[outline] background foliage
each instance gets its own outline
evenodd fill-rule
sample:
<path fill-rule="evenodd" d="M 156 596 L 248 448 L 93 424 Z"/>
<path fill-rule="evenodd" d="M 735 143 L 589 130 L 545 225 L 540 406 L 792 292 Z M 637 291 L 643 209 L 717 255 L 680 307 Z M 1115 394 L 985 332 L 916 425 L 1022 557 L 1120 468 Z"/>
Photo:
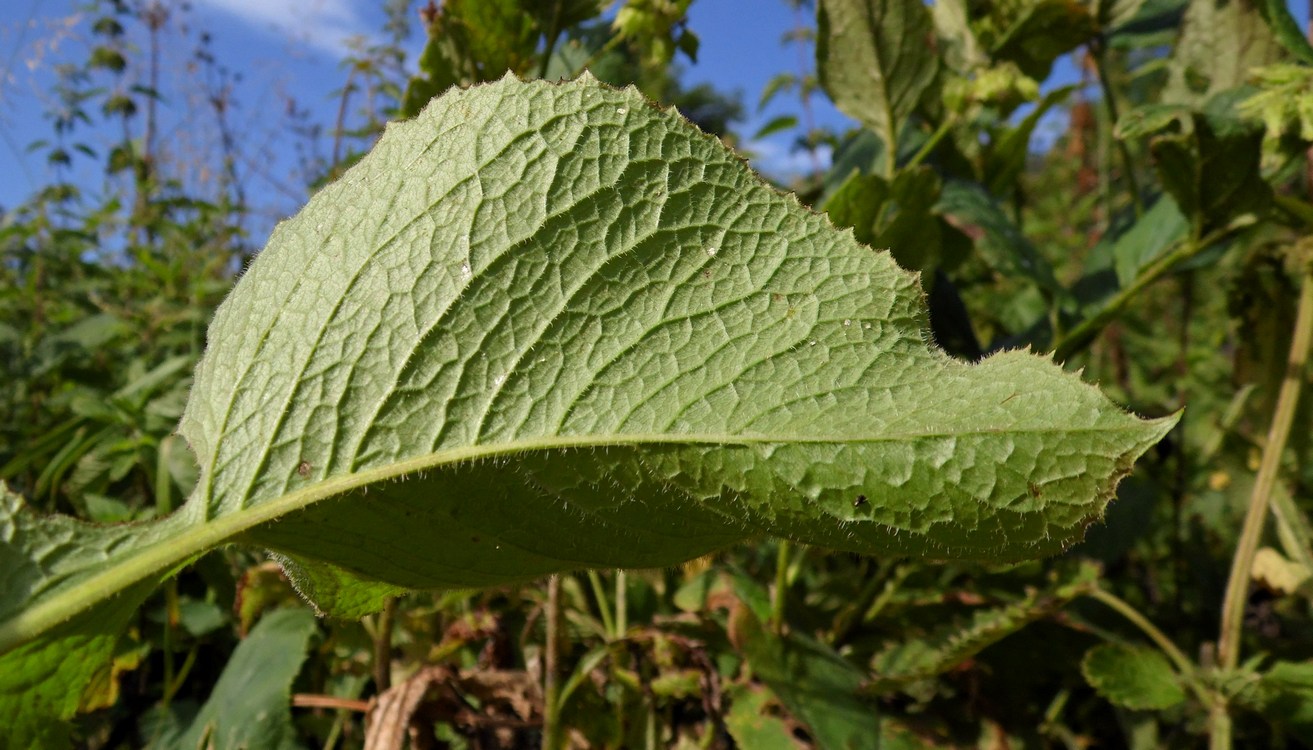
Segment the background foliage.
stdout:
<path fill-rule="evenodd" d="M 408 731 L 459 747 L 573 746 L 824 747 L 1173 747 L 1298 744 L 1313 731 L 1309 399 L 1297 403 L 1313 299 L 1309 289 L 1313 54 L 1283 5 L 1211 0 L 819 2 L 815 69 L 777 79 L 763 97 L 822 91 L 864 127 L 844 134 L 807 130 L 805 95 L 797 117 L 766 126 L 796 131 L 800 150 L 833 145 L 833 166 L 784 186 L 923 277 L 937 343 L 963 360 L 1019 345 L 1050 352 L 1138 413 L 1158 417 L 1189 406 L 1179 426 L 1123 485 L 1106 522 L 1062 558 L 1007 567 L 865 559 L 765 542 L 669 570 L 577 574 L 534 586 L 401 597 L 359 622 L 313 619 L 272 561 L 236 549 L 205 556 L 154 595 L 115 649 L 114 665 L 86 687 L 70 738 L 85 747 L 194 746 L 204 733 L 221 746 L 400 747 Z M 190 492 L 196 468 L 175 430 L 211 313 L 254 250 L 245 238 L 255 212 L 231 166 L 243 144 L 221 138 L 218 153 L 177 154 L 158 144 L 159 90 L 150 52 L 124 43 L 130 27 L 155 44 L 197 44 L 199 64 L 222 70 L 200 40 L 168 38 L 157 3 L 96 3 L 89 54 L 64 64 L 45 152 L 56 179 L 0 219 L 1 476 L 39 508 L 109 523 L 166 514 Z M 500 78 L 508 69 L 522 77 L 569 78 L 586 68 L 608 83 L 632 84 L 733 144 L 742 106 L 712 89 L 681 86 L 672 63 L 697 56 L 697 33 L 684 20 L 689 1 L 631 0 L 603 16 L 607 2 L 447 2 L 418 9 L 431 40 L 413 69 L 395 44 L 360 50 L 345 72 L 332 158 L 307 165 L 307 188 L 319 186 L 359 158 L 388 120 L 410 116 L 447 87 Z M 1052 148 L 1036 154 L 1030 143 L 1042 116 L 1064 111 L 1070 126 Z M 1045 81 L 1062 54 L 1078 59 L 1085 85 L 1057 87 Z M 104 184 L 93 190 L 71 179 L 75 159 L 104 165 Z M 109 123 L 123 138 L 109 149 L 94 149 L 85 134 Z M 216 89 L 204 113 L 224 131 L 226 89 Z M 393 24 L 414 22 L 406 3 L 392 3 Z M 202 185 L 186 177 L 195 162 L 216 176 Z"/>

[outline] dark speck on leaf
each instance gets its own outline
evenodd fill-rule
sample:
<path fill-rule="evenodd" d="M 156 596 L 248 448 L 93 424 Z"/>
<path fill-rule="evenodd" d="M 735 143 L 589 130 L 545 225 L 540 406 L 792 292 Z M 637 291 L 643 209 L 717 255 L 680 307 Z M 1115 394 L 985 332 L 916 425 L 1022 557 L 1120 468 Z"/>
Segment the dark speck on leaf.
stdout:
<path fill-rule="evenodd" d="M 302 461 L 297 468 L 297 473 L 303 478 L 308 478 L 313 467 L 306 461 Z"/>
<path fill-rule="evenodd" d="M 860 507 L 867 504 L 867 497 L 864 495 L 858 495 L 853 503 L 853 507 Z"/>

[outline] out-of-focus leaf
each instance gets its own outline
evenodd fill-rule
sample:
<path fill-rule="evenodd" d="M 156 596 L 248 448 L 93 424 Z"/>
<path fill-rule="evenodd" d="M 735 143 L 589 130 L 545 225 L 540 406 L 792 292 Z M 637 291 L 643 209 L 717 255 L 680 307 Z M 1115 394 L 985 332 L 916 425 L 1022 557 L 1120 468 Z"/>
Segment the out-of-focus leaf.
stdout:
<path fill-rule="evenodd" d="M 546 33 L 554 29 L 558 32 L 578 25 L 599 17 L 611 3 L 610 0 L 519 0 L 520 6 L 534 17 L 539 27 Z"/>
<path fill-rule="evenodd" d="M 684 52 L 691 60 L 696 61 L 698 42 L 696 36 L 686 28 L 686 19 L 691 0 L 626 0 L 616 12 L 612 26 L 619 35 L 635 46 L 644 65 L 655 67 L 667 66 L 673 61 L 676 50 Z"/>
<path fill-rule="evenodd" d="M 1085 594 L 1098 578 L 1097 568 L 1085 563 L 1061 577 L 1055 576 L 1050 588 L 1030 592 L 1014 603 L 975 611 L 966 622 L 948 624 L 920 637 L 892 645 L 874 656 L 871 666 L 872 676 L 863 688 L 867 692 L 882 693 L 903 688 L 910 684 L 945 672 L 973 657 L 984 649 L 1039 619 L 1052 615 L 1074 599 Z"/>
<path fill-rule="evenodd" d="M 1120 139 L 1130 139 L 1150 135 L 1156 135 L 1167 129 L 1187 130 L 1191 124 L 1190 118 L 1193 111 L 1191 107 L 1180 104 L 1149 103 L 1134 108 L 1123 114 L 1115 125 L 1114 136 Z"/>
<path fill-rule="evenodd" d="M 793 90 L 801 84 L 798 77 L 795 73 L 783 72 L 772 76 L 764 87 L 758 101 L 758 108 L 762 109 L 779 93 Z"/>
<path fill-rule="evenodd" d="M 1210 111 L 1195 114 L 1192 118 L 1193 128 L 1189 134 L 1159 137 L 1151 142 L 1151 150 L 1160 179 L 1181 213 L 1189 220 L 1196 236 L 1201 236 L 1215 229 L 1226 226 L 1240 216 L 1260 213 L 1271 205 L 1273 191 L 1261 172 L 1263 129 L 1251 125 L 1247 127 L 1232 112 L 1216 113 Z"/>
<path fill-rule="evenodd" d="M 842 140 L 833 155 L 830 169 L 825 173 L 823 193 L 818 205 L 824 205 L 852 176 L 854 172 L 862 174 L 883 174 L 884 154 L 883 143 L 875 133 L 866 129 L 858 129 Z"/>
<path fill-rule="evenodd" d="M 1253 76 L 1258 89 L 1246 100 L 1239 105 L 1239 111 L 1245 116 L 1262 121 L 1270 138 L 1278 138 L 1287 133 L 1296 134 L 1301 141 L 1313 141 L 1313 68 L 1307 65 L 1275 64 L 1256 69 Z"/>
<path fill-rule="evenodd" d="M 1066 292 L 1058 282 L 1051 266 L 1001 209 L 985 189 L 977 184 L 955 179 L 945 182 L 936 210 L 969 236 L 977 237 L 976 246 L 985 262 L 1005 275 L 1029 279 L 1047 295 L 1057 298 L 1065 297 Z"/>
<path fill-rule="evenodd" d="M 200 637 L 219 629 L 228 623 L 229 617 L 225 611 L 213 602 L 187 597 L 183 597 L 178 605 L 179 623 L 188 634 L 194 637 Z"/>
<path fill-rule="evenodd" d="M 942 184 L 937 174 L 926 166 L 900 171 L 891 184 L 879 176 L 855 173 L 832 195 L 825 201 L 823 209 L 837 227 L 852 227 L 856 240 L 875 248 L 888 250 L 903 268 L 920 272 L 933 271 L 940 259 L 940 237 L 937 217 L 933 214 L 938 202 Z"/>
<path fill-rule="evenodd" d="M 1137 16 L 1145 4 L 1145 0 L 1088 0 L 1094 8 L 1094 16 L 1101 29 L 1115 29 L 1127 23 Z"/>
<path fill-rule="evenodd" d="M 817 4 L 817 61 L 820 83 L 839 109 L 872 130 L 886 146 L 898 143 L 899 131 L 926 91 L 934 82 L 939 60 L 933 49 L 934 31 L 929 12 L 922 0 L 820 0 Z"/>
<path fill-rule="evenodd" d="M 1278 661 L 1262 673 L 1256 686 L 1248 688 L 1238 696 L 1241 702 L 1260 713 L 1269 721 L 1292 736 L 1306 738 L 1313 734 L 1313 661 L 1294 662 L 1288 661 Z"/>
<path fill-rule="evenodd" d="M 763 750 L 801 750 L 805 747 L 793 734 L 787 722 L 780 716 L 770 712 L 769 708 L 773 698 L 769 691 L 754 688 L 750 685 L 736 687 L 728 692 L 731 702 L 729 711 L 725 715 L 726 729 L 740 748 L 759 748 Z"/>
<path fill-rule="evenodd" d="M 247 569 L 238 580 L 236 597 L 233 608 L 237 618 L 239 631 L 244 637 L 262 614 L 267 610 L 277 607 L 294 605 L 300 603 L 297 595 L 279 566 L 273 562 L 267 562 Z"/>
<path fill-rule="evenodd" d="M 314 615 L 306 608 L 287 608 L 274 611 L 263 618 L 233 652 L 208 698 L 185 733 L 172 743 L 155 745 L 160 750 L 191 750 L 198 747 L 283 749 L 300 747 L 290 712 L 291 687 L 304 662 L 311 638 L 318 631 Z"/>
<path fill-rule="evenodd" d="M 1286 559 L 1281 553 L 1270 547 L 1263 547 L 1256 551 L 1251 573 L 1253 579 L 1273 591 L 1283 594 L 1294 593 L 1307 585 L 1313 578 L 1313 571 L 1296 562 Z"/>
<path fill-rule="evenodd" d="M 1182 703 L 1186 697 L 1185 689 L 1167 658 L 1159 650 L 1106 643 L 1091 648 L 1082 660 L 1081 669 L 1088 683 L 1102 696 L 1115 704 L 1134 710 L 1162 710 Z"/>
<path fill-rule="evenodd" d="M 969 26 L 967 4 L 965 0 L 938 0 L 930 5 L 930 11 L 940 43 L 940 49 L 943 61 L 949 68 L 962 74 L 987 66 L 990 61 Z"/>
<path fill-rule="evenodd" d="M 1064 102 L 1070 94 L 1079 87 L 1073 85 L 1056 88 L 1045 95 L 1038 105 L 1015 126 L 1006 130 L 992 145 L 986 156 L 983 178 L 988 189 L 993 194 L 1006 196 L 1011 188 L 1018 184 L 1018 179 L 1025 167 L 1030 154 L 1030 142 L 1032 134 L 1042 118 L 1054 107 Z"/>
<path fill-rule="evenodd" d="M 1122 49 L 1140 49 L 1148 47 L 1160 47 L 1172 44 L 1176 39 L 1184 15 L 1189 4 L 1189 0 L 1144 0 L 1133 17 L 1122 22 L 1110 29 L 1104 29 L 1110 47 Z"/>
<path fill-rule="evenodd" d="M 418 60 L 418 73 L 410 79 L 402 99 L 401 113 L 403 117 L 411 117 L 419 113 L 430 100 L 453 86 L 496 80 L 509 71 L 518 74 L 527 73 L 536 60 L 538 40 L 542 32 L 537 21 L 545 3 L 532 2 L 527 5 L 521 0 L 444 0 L 429 18 L 427 43 Z M 565 2 L 567 9 L 588 3 Z"/>
<path fill-rule="evenodd" d="M 1254 68 L 1277 62 L 1281 54 L 1281 47 L 1253 0 L 1191 0 L 1182 23 L 1181 35 L 1171 61 L 1169 81 L 1163 95 L 1163 102 L 1199 106 L 1220 92 L 1232 89 L 1247 82 Z"/>
<path fill-rule="evenodd" d="M 1067 0 L 1020 0 L 1016 2 L 989 4 L 985 15 L 975 20 L 973 25 L 980 40 L 994 58 L 1016 63 L 1025 74 L 1038 81 L 1047 80 L 1054 60 L 1088 41 L 1098 32 L 1095 18 L 1084 4 Z"/>
<path fill-rule="evenodd" d="M 807 726 L 820 749 L 875 748 L 879 745 L 880 723 L 874 703 L 859 696 L 858 691 L 865 677 L 863 673 L 823 644 L 800 635 L 779 636 L 767 630 L 749 608 L 740 605 L 733 610 L 730 623 L 731 639 L 740 649 L 756 677 L 764 682 L 797 720 Z"/>
<path fill-rule="evenodd" d="M 942 260 L 940 224 L 934 212 L 938 204 L 943 183 L 935 170 L 922 166 L 917 168 L 901 170 L 895 177 L 871 243 L 872 247 L 888 249 L 903 268 L 931 274 Z"/>
<path fill-rule="evenodd" d="M 1313 48 L 1304 32 L 1292 15 L 1287 0 L 1262 0 L 1260 11 L 1269 24 L 1276 39 L 1287 51 L 1306 65 L 1313 64 Z"/>
<path fill-rule="evenodd" d="M 120 690 L 120 678 L 125 674 L 138 668 L 142 660 L 149 652 L 149 647 L 126 638 L 121 640 L 113 657 L 91 676 L 83 693 L 80 711 L 89 712 L 111 707 L 117 703 Z"/>
<path fill-rule="evenodd" d="M 1278 483 L 1272 494 L 1271 505 L 1279 540 L 1286 556 L 1290 559 L 1291 564 L 1301 570 L 1313 573 L 1313 528 L 1306 513 L 1294 500 L 1289 491 L 1283 483 Z M 1299 590 L 1313 599 L 1313 587 L 1305 586 Z"/>
<path fill-rule="evenodd" d="M 1120 286 L 1124 288 L 1130 285 L 1143 269 L 1173 248 L 1177 243 L 1186 237 L 1190 227 L 1189 222 L 1169 196 L 1162 196 L 1131 228 L 1118 237 L 1112 249 L 1115 270 Z"/>
<path fill-rule="evenodd" d="M 798 123 L 798 117 L 791 115 L 782 115 L 772 119 L 760 127 L 752 136 L 754 140 L 762 139 L 774 134 L 797 127 Z"/>

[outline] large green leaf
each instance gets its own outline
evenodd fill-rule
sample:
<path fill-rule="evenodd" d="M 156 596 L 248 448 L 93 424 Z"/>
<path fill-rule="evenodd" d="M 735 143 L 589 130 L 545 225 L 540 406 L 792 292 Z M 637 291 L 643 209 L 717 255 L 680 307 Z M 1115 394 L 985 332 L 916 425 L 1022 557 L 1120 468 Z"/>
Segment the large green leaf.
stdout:
<path fill-rule="evenodd" d="M 16 685 L 58 681 L 53 696 L 75 689 L 67 666 L 10 661 L 53 649 L 87 655 L 59 638 L 109 638 L 154 583 L 201 553 L 234 541 L 263 546 L 284 557 L 295 584 L 325 611 L 358 614 L 398 587 L 483 586 L 586 567 L 663 567 L 764 533 L 859 553 L 1007 560 L 1053 554 L 1082 536 L 1138 456 L 1163 435 L 1175 420 L 1140 421 L 1070 374 L 1030 352 L 1003 352 L 972 366 L 952 360 L 925 342 L 926 318 L 917 278 L 761 182 L 724 146 L 629 90 L 614 90 L 591 81 L 525 84 L 509 79 L 444 95 L 413 121 L 392 126 L 371 154 L 279 228 L 215 316 L 181 427 L 201 466 L 196 490 L 180 512 L 153 524 L 99 528 L 63 519 L 37 519 L 9 494 L 0 509 L 0 718 L 68 715 L 68 702 L 36 701 Z"/>
<path fill-rule="evenodd" d="M 857 120 L 877 134 L 888 150 L 894 149 L 902 123 L 914 110 L 927 88 L 934 82 L 939 63 L 935 48 L 935 30 L 929 10 L 921 0 L 822 0 L 817 5 L 817 60 L 820 83 L 841 111 Z M 887 174 L 892 174 L 894 164 L 886 163 Z"/>

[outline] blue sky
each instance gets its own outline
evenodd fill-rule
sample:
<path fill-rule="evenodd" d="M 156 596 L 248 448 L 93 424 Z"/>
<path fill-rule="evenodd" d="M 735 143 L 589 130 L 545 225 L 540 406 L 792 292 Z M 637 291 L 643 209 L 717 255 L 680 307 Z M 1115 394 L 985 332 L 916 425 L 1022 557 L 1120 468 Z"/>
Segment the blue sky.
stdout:
<path fill-rule="evenodd" d="M 200 30 L 210 34 L 216 58 L 242 80 L 233 87 L 238 97 L 228 115 L 233 134 L 249 158 L 237 168 L 248 188 L 248 198 L 270 222 L 295 211 L 305 200 L 304 177 L 295 171 L 298 155 L 306 150 L 328 155 L 327 135 L 315 141 L 291 134 L 289 111 L 302 112 L 305 121 L 331 126 L 339 101 L 332 93 L 346 80 L 341 64 L 350 39 L 381 39 L 384 0 L 162 0 L 173 11 L 164 38 L 170 42 L 162 55 L 163 88 L 176 97 L 162 104 L 162 142 L 177 151 L 213 149 L 217 138 L 212 117 L 204 117 L 206 89 L 220 84 L 213 70 L 197 69 L 189 53 Z M 64 60 L 85 60 L 91 42 L 84 0 L 0 0 L 0 207 L 15 205 L 52 178 L 42 153 L 27 150 L 35 140 L 50 137 L 51 128 L 42 114 L 52 107 L 53 64 Z M 722 90 L 742 92 L 750 119 L 738 129 L 746 138 L 774 115 L 799 112 L 797 100 L 782 95 L 763 113 L 755 107 L 762 89 L 774 75 L 812 65 L 810 54 L 782 45 L 780 37 L 800 22 L 812 24 L 809 11 L 800 16 L 782 0 L 694 0 L 689 25 L 702 39 L 697 65 L 684 64 L 686 82 L 709 82 Z M 791 149 L 793 134 L 782 134 L 749 144 L 757 169 L 779 176 L 806 169 L 808 157 Z M 816 124 L 841 130 L 852 124 L 822 97 L 812 98 Z M 84 158 L 74 180 L 93 192 L 103 183 L 98 164 Z M 1046 85 L 1059 85 L 1078 78 L 1071 60 L 1063 59 Z M 1057 112 L 1042 124 L 1036 140 L 1043 144 L 1065 125 Z M 409 69 L 423 44 L 423 33 L 417 21 L 407 46 Z M 115 135 L 110 133 L 78 132 L 103 154 Z M 188 179 L 213 179 L 200 165 Z M 1307 18 L 1307 8 L 1300 4 L 1294 9 L 1301 22 Z"/>
<path fill-rule="evenodd" d="M 192 44 L 201 28 L 210 34 L 216 58 L 241 77 L 230 122 L 240 142 L 259 157 L 240 167 L 253 201 L 261 202 L 270 220 L 294 211 L 305 198 L 294 172 L 296 149 L 307 149 L 307 140 L 288 137 L 286 113 L 291 105 L 304 110 L 310 121 L 331 125 L 339 101 L 332 93 L 344 84 L 343 60 L 350 38 L 381 39 L 383 19 L 381 0 L 191 0 L 189 11 L 179 11 L 175 0 L 166 38 L 174 43 L 162 54 L 164 89 L 185 97 L 203 97 L 205 86 L 215 84 L 214 73 L 196 70 L 180 29 L 190 28 Z M 52 104 L 53 63 L 85 59 L 90 43 L 89 18 L 78 0 L 0 0 L 0 206 L 13 206 L 51 178 L 42 152 L 28 152 L 29 144 L 51 135 L 51 127 L 42 115 Z M 812 24 L 809 11 L 800 16 L 781 0 L 695 0 L 690 13 L 690 26 L 702 41 L 697 65 L 684 63 L 686 82 L 709 82 L 726 91 L 740 91 L 750 117 L 739 131 L 748 136 L 774 115 L 798 112 L 797 100 L 782 95 L 764 112 L 756 111 L 759 95 L 772 76 L 811 65 L 810 55 L 782 45 L 781 36 L 800 22 Z M 212 125 L 184 112 L 198 102 L 165 101 L 162 140 L 176 148 L 213 146 Z M 752 145 L 758 168 L 778 175 L 797 170 L 808 156 L 791 152 L 791 135 L 783 134 Z M 847 128 L 849 121 L 820 96 L 811 102 L 818 125 Z M 95 163 L 86 160 L 74 179 L 94 190 L 102 182 Z M 418 21 L 407 49 L 411 69 L 424 41 Z M 103 153 L 113 134 L 76 133 Z M 329 147 L 322 138 L 318 146 L 324 154 Z"/>

